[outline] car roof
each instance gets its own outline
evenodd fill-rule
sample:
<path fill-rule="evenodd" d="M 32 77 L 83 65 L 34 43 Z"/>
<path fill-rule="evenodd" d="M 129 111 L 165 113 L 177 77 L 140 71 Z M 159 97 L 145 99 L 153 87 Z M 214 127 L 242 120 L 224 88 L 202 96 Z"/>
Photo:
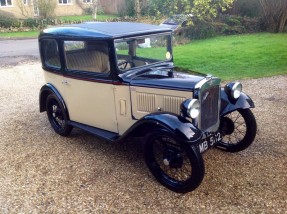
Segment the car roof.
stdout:
<path fill-rule="evenodd" d="M 108 38 L 112 39 L 126 37 L 131 36 L 135 36 L 154 33 L 158 33 L 171 32 L 171 29 L 161 26 L 141 23 L 125 22 L 84 22 L 86 23 L 68 25 L 49 28 L 42 31 L 39 38 L 48 37 L 52 37 L 77 38 L 83 38 L 104 39 L 108 39 Z"/>

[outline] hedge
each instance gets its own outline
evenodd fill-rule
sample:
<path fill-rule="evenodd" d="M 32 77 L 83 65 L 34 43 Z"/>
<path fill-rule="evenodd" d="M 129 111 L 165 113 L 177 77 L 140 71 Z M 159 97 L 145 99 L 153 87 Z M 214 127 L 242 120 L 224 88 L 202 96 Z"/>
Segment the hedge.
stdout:
<path fill-rule="evenodd" d="M 259 18 L 242 17 L 238 16 L 225 15 L 221 15 L 214 20 L 208 22 L 206 21 L 200 20 L 193 18 L 192 22 L 193 24 L 189 26 L 182 28 L 178 30 L 177 35 L 191 39 L 203 39 L 213 37 L 219 35 L 230 35 L 237 34 L 252 33 L 261 32 L 262 30 L 261 26 L 261 22 Z"/>

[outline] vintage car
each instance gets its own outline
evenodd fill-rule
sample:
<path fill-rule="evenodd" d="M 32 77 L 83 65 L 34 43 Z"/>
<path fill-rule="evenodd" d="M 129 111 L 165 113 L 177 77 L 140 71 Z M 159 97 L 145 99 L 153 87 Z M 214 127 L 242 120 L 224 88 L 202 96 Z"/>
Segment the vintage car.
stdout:
<path fill-rule="evenodd" d="M 163 26 L 172 29 L 174 31 L 178 30 L 181 27 L 186 27 L 188 23 L 188 19 L 190 19 L 194 16 L 191 14 L 186 14 L 188 15 L 181 14 L 177 14 L 172 16 L 161 23 L 160 26 Z"/>
<path fill-rule="evenodd" d="M 41 89 L 39 94 L 40 112 L 46 111 L 50 123 L 55 132 L 63 136 L 68 136 L 73 127 L 79 128 L 111 142 L 121 142 L 130 137 L 134 137 L 135 143 L 143 141 L 144 157 L 147 165 L 154 177 L 164 186 L 176 192 L 185 193 L 193 190 L 199 186 L 203 179 L 205 170 L 202 153 L 213 146 L 228 152 L 238 152 L 248 147 L 254 140 L 256 133 L 256 121 L 250 109 L 254 107 L 254 103 L 242 90 L 241 82 L 231 82 L 221 88 L 221 79 L 208 75 L 193 75 L 176 71 L 173 63 L 172 40 L 172 30 L 160 26 L 137 23 L 123 23 L 119 22 L 103 23 L 90 22 L 86 23 L 44 29 L 39 36 L 40 55 L 46 83 Z M 149 46 L 141 46 L 148 40 Z"/>

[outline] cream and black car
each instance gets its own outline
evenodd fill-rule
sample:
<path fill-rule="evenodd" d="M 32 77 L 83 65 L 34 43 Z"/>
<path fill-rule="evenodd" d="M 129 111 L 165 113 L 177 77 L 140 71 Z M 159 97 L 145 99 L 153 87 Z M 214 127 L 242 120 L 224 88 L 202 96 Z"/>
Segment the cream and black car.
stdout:
<path fill-rule="evenodd" d="M 90 22 L 86 23 L 50 28 L 42 31 L 39 37 L 40 54 L 46 83 L 41 89 L 39 98 L 40 106 L 40 113 L 46 111 L 51 125 L 55 132 L 63 136 L 69 135 L 73 127 L 79 128 L 111 142 L 120 142 L 129 137 L 142 137 L 144 144 L 144 157 L 147 165 L 154 177 L 162 184 L 173 191 L 183 193 L 191 191 L 198 187 L 203 179 L 205 171 L 202 153 L 212 146 L 228 152 L 238 152 L 248 147 L 254 140 L 256 133 L 256 121 L 250 109 L 254 107 L 254 102 L 243 92 L 241 82 L 231 82 L 221 88 L 221 79 L 208 75 L 193 75 L 185 73 L 176 72 L 173 63 L 172 40 L 172 30 L 160 26 L 137 23 L 102 23 Z"/>

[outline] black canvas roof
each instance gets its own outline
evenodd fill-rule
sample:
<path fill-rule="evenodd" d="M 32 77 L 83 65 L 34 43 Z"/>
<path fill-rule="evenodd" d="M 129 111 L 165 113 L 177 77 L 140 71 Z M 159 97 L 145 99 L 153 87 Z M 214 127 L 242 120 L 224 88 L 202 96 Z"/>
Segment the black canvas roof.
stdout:
<path fill-rule="evenodd" d="M 71 37 L 75 38 L 79 37 L 100 38 L 118 38 L 130 36 L 140 35 L 152 33 L 171 32 L 171 30 L 167 28 L 161 26 L 148 24 L 139 23 L 123 22 L 86 22 L 86 23 L 67 25 L 58 27 L 54 27 L 46 29 L 41 32 L 40 37 L 54 36 L 63 37 Z"/>

